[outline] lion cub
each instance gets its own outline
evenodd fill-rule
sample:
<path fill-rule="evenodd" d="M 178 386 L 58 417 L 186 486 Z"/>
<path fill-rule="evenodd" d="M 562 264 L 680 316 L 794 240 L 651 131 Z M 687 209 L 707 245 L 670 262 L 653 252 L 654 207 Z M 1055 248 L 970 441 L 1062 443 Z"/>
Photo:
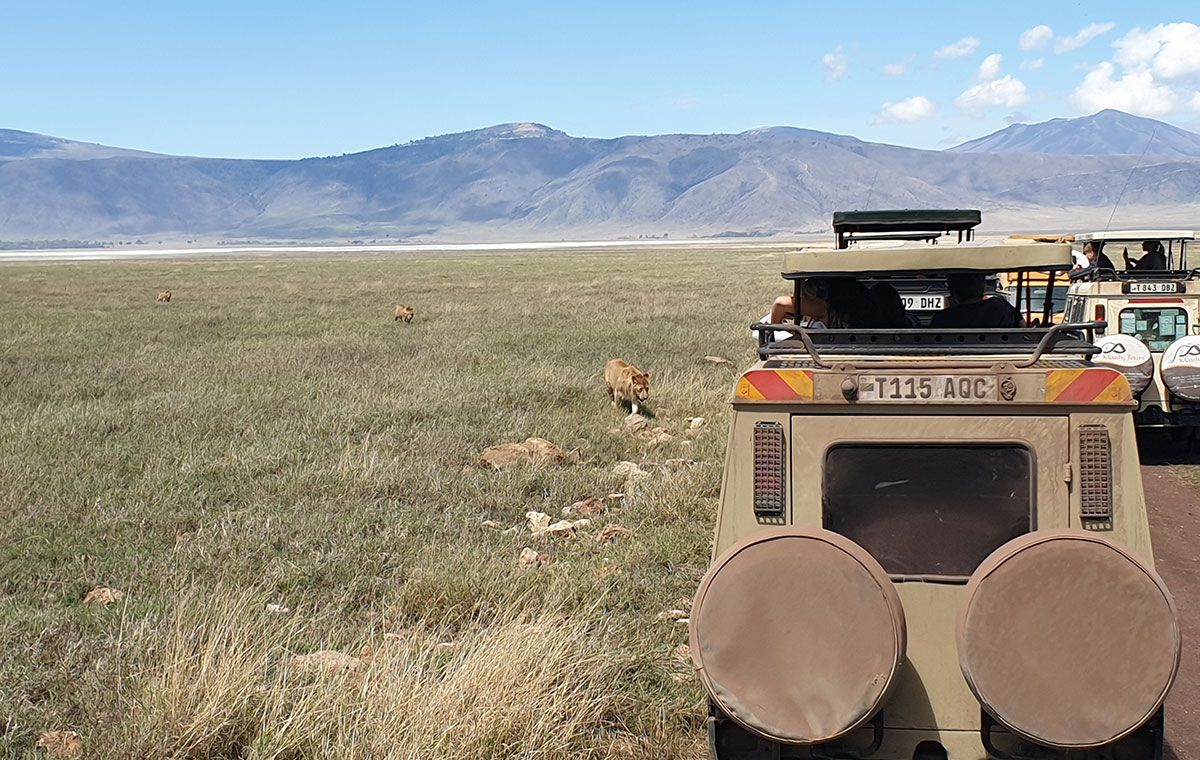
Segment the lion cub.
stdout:
<path fill-rule="evenodd" d="M 606 363 L 604 371 L 605 381 L 614 406 L 620 403 L 629 403 L 632 413 L 636 414 L 640 413 L 639 404 L 644 404 L 648 397 L 650 376 L 632 365 L 620 359 L 613 359 Z"/>
<path fill-rule="evenodd" d="M 172 295 L 171 290 L 166 290 L 158 292 L 156 299 L 157 302 L 170 302 Z"/>
<path fill-rule="evenodd" d="M 411 323 L 415 315 L 415 311 L 413 307 L 402 304 L 396 304 L 394 311 L 394 321 L 403 321 L 406 323 Z"/>

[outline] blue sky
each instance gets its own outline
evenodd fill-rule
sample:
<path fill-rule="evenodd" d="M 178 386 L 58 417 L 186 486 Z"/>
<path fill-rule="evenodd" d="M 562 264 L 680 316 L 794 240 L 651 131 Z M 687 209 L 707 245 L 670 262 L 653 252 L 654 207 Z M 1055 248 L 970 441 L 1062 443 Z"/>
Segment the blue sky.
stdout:
<path fill-rule="evenodd" d="M 821 3 L 607 2 L 602 4 L 401 2 L 116 2 L 5 3 L 0 18 L 0 126 L 125 147 L 191 155 L 286 158 L 350 152 L 511 121 L 537 121 L 576 135 L 605 137 L 670 132 L 735 132 L 773 124 L 799 126 L 931 149 L 998 130 L 1012 120 L 1036 121 L 1117 106 L 1200 131 L 1200 4 L 1175 0 L 1144 2 Z"/>

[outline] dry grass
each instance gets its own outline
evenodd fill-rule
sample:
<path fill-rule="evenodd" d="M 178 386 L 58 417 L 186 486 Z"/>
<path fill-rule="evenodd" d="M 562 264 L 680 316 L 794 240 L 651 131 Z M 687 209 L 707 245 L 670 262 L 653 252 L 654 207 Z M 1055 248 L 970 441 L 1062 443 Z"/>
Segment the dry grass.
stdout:
<path fill-rule="evenodd" d="M 0 640 L 0 757 L 27 757 L 40 730 L 78 730 L 90 757 L 367 757 L 694 758 L 703 753 L 703 700 L 694 678 L 670 654 L 687 632 L 655 616 L 689 598 L 707 563 L 733 373 L 702 358 L 717 353 L 743 365 L 753 353 L 745 327 L 781 291 L 776 259 L 655 251 L 643 255 L 543 253 L 483 256 L 5 266 L 0 273 Z M 622 422 L 605 394 L 601 366 L 617 356 L 652 372 L 650 407 L 673 438 L 659 445 L 608 431 Z M 576 539 L 543 539 L 481 528 L 483 520 L 521 527 L 528 510 L 555 515 L 576 500 L 625 492 Z M 538 435 L 582 455 L 579 464 L 491 472 L 475 466 L 483 447 Z M 281 667 L 289 655 L 327 649 L 353 653 L 366 644 L 376 650 L 361 678 L 305 679 Z M 84 592 L 99 584 L 127 592 L 123 602 L 98 609 L 79 604 Z M 652 475 L 630 484 L 610 471 L 622 459 L 641 463 Z M 549 560 L 540 569 L 520 570 L 516 558 L 529 545 Z M 394 323 L 391 305 L 401 299 L 421 314 L 410 326 Z M 594 536 L 613 523 L 633 529 L 633 535 L 600 545 Z M 698 435 L 686 435 L 686 420 L 699 414 L 710 421 Z M 158 305 L 153 295 L 169 285 L 173 301 Z M 668 459 L 695 460 L 692 466 L 659 467 Z"/>
<path fill-rule="evenodd" d="M 484 624 L 461 630 L 418 628 L 373 637 L 359 648 L 361 667 L 348 670 L 299 668 L 293 648 L 308 632 L 294 619 L 271 619 L 255 607 L 253 595 L 244 593 L 205 598 L 195 593 L 179 601 L 162 628 L 144 625 L 125 640 L 118 654 L 140 666 L 129 678 L 106 754 L 128 758 L 297 757 L 381 758 L 511 758 L 607 757 L 626 753 L 635 737 L 621 724 L 620 661 L 603 650 L 604 637 L 589 622 L 547 612 L 534 616 L 513 609 Z"/>

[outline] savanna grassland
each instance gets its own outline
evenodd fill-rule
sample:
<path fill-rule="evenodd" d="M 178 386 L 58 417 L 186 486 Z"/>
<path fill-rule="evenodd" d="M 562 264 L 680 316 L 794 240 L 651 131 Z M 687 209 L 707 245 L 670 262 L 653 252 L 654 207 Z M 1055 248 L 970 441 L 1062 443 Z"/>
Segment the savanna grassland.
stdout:
<path fill-rule="evenodd" d="M 658 250 L 633 253 L 520 252 L 499 254 L 10 265 L 0 273 L 0 757 L 31 757 L 42 730 L 76 731 L 87 758 L 693 758 L 702 755 L 704 704 L 696 678 L 674 650 L 686 642 L 686 627 L 659 614 L 686 607 L 706 564 L 720 480 L 733 370 L 702 358 L 720 354 L 743 366 L 754 353 L 746 327 L 783 288 L 776 255 Z M 652 373 L 650 408 L 669 437 L 656 443 L 620 430 L 624 413 L 609 406 L 600 370 L 611 357 L 622 357 Z M 534 435 L 580 454 L 578 464 L 523 466 L 499 472 L 477 466 L 483 448 Z M 575 501 L 620 493 L 574 537 L 533 537 L 525 513 L 559 514 Z M 98 585 L 120 590 L 125 597 L 109 606 L 83 605 L 84 594 Z M 352 655 L 329 668 L 295 656 L 323 651 Z M 629 480 L 611 471 L 627 459 L 650 474 Z M 545 564 L 522 570 L 517 559 L 526 546 L 540 553 Z M 392 321 L 397 301 L 416 306 L 412 325 Z M 601 544 L 599 532 L 615 523 L 633 532 Z M 708 423 L 689 434 L 686 420 L 697 415 Z M 170 303 L 154 302 L 165 287 L 175 294 Z"/>

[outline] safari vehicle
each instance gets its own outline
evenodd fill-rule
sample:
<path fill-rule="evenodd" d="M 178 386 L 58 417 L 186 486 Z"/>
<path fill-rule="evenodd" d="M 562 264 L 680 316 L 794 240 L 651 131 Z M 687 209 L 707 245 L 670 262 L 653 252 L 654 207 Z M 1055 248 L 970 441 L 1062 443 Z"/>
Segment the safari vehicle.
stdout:
<path fill-rule="evenodd" d="M 986 758 L 1123 760 L 1161 758 L 1164 702 L 1180 664 L 1181 632 L 1172 598 L 1156 574 L 1131 414 L 1136 405 L 1124 374 L 1093 363 L 1092 333 L 1105 329 L 1102 321 L 1016 329 L 809 330 L 793 325 L 758 325 L 760 358 L 736 382 L 712 561 L 698 588 L 690 620 L 690 652 L 710 701 L 709 744 L 714 759 L 865 758 L 884 760 L 982 760 Z M 874 277 L 1071 269 L 1068 245 L 952 245 L 888 250 L 801 250 L 784 255 L 784 277 Z M 793 336 L 772 342 L 777 329 Z"/>
<path fill-rule="evenodd" d="M 931 245 L 948 242 L 964 243 L 974 240 L 975 229 L 981 222 L 981 211 L 972 209 L 927 209 L 923 210 L 875 210 L 834 212 L 832 221 L 836 246 L 839 250 L 884 248 L 894 250 L 909 242 L 919 241 Z M 890 275 L 885 278 L 897 289 L 906 310 L 916 324 L 927 324 L 933 314 L 949 305 L 949 294 L 944 281 L 919 272 L 905 275 Z M 989 278 L 988 293 L 1000 293 L 1001 285 L 994 275 Z"/>
<path fill-rule="evenodd" d="M 1200 324 L 1200 270 L 1189 268 L 1188 253 L 1195 240 L 1194 231 L 1166 230 L 1139 230 L 1076 235 L 1076 247 L 1091 243 L 1115 265 L 1115 269 L 1092 267 L 1074 274 L 1065 307 L 1067 320 L 1100 319 L 1109 322 L 1099 344 L 1104 353 L 1097 361 L 1107 363 L 1126 372 L 1139 405 L 1136 415 L 1138 426 L 1178 428 L 1195 438 L 1200 426 Z M 1139 256 L 1142 241 L 1161 241 L 1167 258 L 1166 270 L 1124 270 L 1122 254 L 1130 249 Z"/>

